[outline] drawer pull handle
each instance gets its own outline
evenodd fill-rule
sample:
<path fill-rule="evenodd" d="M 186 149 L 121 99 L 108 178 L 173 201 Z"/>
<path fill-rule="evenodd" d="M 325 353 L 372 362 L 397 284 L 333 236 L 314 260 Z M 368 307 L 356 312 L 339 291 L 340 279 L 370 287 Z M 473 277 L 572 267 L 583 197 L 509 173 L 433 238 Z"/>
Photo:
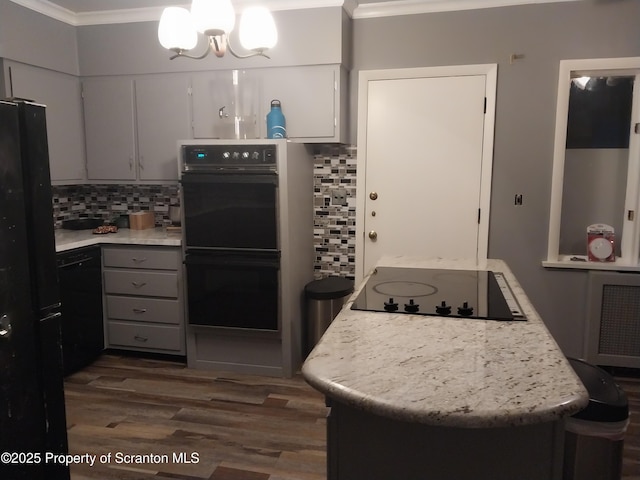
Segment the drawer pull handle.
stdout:
<path fill-rule="evenodd" d="M 134 287 L 136 288 L 140 288 L 146 285 L 146 282 L 131 282 Z"/>
<path fill-rule="evenodd" d="M 140 335 L 135 335 L 134 338 L 136 341 L 141 342 L 143 343 L 148 341 L 148 337 L 138 336 Z"/>
<path fill-rule="evenodd" d="M 147 312 L 147 309 L 141 308 L 133 308 L 133 312 L 135 313 L 142 314 Z"/>
<path fill-rule="evenodd" d="M 139 258 L 133 257 L 132 260 L 135 263 L 141 263 L 147 260 L 146 258 Z"/>

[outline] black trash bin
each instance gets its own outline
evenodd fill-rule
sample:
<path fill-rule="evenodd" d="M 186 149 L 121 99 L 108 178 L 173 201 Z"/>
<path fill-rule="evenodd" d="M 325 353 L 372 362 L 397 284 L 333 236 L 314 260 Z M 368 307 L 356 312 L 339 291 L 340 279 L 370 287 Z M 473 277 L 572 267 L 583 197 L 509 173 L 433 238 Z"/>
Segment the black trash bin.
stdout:
<path fill-rule="evenodd" d="M 305 294 L 307 305 L 306 337 L 305 354 L 308 354 L 312 350 L 341 309 L 347 299 L 353 291 L 354 287 L 354 281 L 343 277 L 332 276 L 318 280 L 312 281 L 305 286 Z"/>
<path fill-rule="evenodd" d="M 620 480 L 622 475 L 622 467 L 624 436 L 629 422 L 628 401 L 625 393 L 615 382 L 612 376 L 602 369 L 581 360 L 568 358 L 569 362 L 589 393 L 589 402 L 586 408 L 565 420 L 565 440 L 563 480 Z"/>

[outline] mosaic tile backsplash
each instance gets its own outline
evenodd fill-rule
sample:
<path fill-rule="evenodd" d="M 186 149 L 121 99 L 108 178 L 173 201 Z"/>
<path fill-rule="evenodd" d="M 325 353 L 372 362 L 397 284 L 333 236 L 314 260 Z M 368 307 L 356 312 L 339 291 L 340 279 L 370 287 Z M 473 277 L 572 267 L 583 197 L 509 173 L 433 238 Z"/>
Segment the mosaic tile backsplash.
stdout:
<path fill-rule="evenodd" d="M 355 278 L 355 216 L 356 194 L 356 148 L 342 145 L 325 145 L 317 147 L 314 157 L 314 247 L 315 252 L 314 275 L 316 279 L 334 275 Z M 60 228 L 64 220 L 83 218 L 100 218 L 106 221 L 114 221 L 118 216 L 140 211 L 154 211 L 156 226 L 170 225 L 169 206 L 179 206 L 179 185 L 74 185 L 70 186 L 53 186 L 53 204 L 55 227 Z M 335 189 L 342 189 L 346 195 L 346 205 L 331 204 Z"/>
<path fill-rule="evenodd" d="M 356 234 L 355 230 L 356 212 L 356 148 L 342 145 L 324 146 L 314 157 L 314 222 L 315 278 L 321 278 L 332 275 L 354 278 L 355 274 L 355 244 Z M 333 193 L 338 189 L 343 190 L 346 195 L 346 205 L 337 205 L 332 203 Z"/>
<path fill-rule="evenodd" d="M 64 220 L 83 218 L 99 218 L 105 221 L 114 221 L 117 217 L 139 211 L 154 211 L 156 226 L 170 225 L 169 212 L 169 206 L 179 206 L 179 194 L 177 185 L 74 185 L 72 186 L 53 186 L 53 206 L 55 227 L 59 228 Z"/>

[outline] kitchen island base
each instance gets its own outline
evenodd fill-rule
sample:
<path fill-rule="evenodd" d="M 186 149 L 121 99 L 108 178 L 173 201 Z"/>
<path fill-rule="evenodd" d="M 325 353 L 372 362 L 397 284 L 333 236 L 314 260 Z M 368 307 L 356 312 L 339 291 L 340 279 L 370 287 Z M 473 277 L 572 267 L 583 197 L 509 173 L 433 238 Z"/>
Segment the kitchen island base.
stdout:
<path fill-rule="evenodd" d="M 515 427 L 487 428 L 461 428 L 434 426 L 395 420 L 354 408 L 329 398 L 330 412 L 327 422 L 327 464 L 329 480 L 340 480 L 362 478 L 369 480 L 389 480 L 393 479 L 414 480 L 424 479 L 437 480 L 557 480 L 562 479 L 562 465 L 564 430 L 562 421 L 549 422 Z"/>

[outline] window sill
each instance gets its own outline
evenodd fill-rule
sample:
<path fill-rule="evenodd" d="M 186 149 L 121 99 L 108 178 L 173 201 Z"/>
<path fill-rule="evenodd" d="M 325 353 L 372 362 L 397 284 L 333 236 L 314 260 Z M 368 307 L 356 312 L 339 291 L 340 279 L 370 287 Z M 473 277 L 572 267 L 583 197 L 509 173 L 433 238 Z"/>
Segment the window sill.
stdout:
<path fill-rule="evenodd" d="M 640 263 L 631 264 L 630 262 L 619 259 L 613 262 L 598 262 L 588 261 L 586 256 L 578 255 L 573 256 L 559 256 L 557 260 L 546 260 L 542 262 L 542 266 L 546 268 L 554 268 L 580 270 L 620 271 L 640 272 Z M 581 259 L 579 260 L 570 260 L 572 259 Z"/>

